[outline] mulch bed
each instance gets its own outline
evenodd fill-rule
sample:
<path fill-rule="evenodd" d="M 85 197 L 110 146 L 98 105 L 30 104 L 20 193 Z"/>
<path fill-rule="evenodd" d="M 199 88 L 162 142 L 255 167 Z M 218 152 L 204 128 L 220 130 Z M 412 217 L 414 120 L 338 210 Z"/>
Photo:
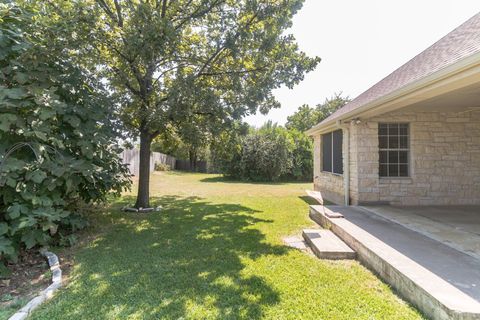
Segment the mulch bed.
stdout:
<path fill-rule="evenodd" d="M 51 281 L 51 274 L 46 259 L 39 252 L 30 252 L 24 253 L 19 257 L 18 263 L 14 264 L 8 264 L 2 271 L 0 275 L 0 308 L 5 307 L 19 298 L 26 299 L 32 298 L 37 295 L 39 291 L 47 287 Z"/>

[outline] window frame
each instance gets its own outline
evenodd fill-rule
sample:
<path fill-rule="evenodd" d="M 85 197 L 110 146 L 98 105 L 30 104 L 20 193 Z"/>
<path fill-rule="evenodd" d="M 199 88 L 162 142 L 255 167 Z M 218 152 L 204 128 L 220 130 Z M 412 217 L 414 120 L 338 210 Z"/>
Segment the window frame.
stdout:
<path fill-rule="evenodd" d="M 378 139 L 379 158 L 378 163 L 379 172 L 378 173 L 380 179 L 400 179 L 411 178 L 411 136 L 410 123 L 406 122 L 379 122 L 377 135 Z M 390 147 L 391 137 L 398 137 L 398 146 L 393 148 Z M 398 152 L 397 161 L 390 163 L 390 152 Z M 390 175 L 390 165 L 397 165 L 397 175 Z M 394 126 L 398 126 L 398 132 L 395 134 L 390 134 L 390 126 Z M 387 144 L 387 148 L 381 148 L 381 137 L 386 138 Z M 400 159 L 400 152 L 406 152 L 406 162 L 402 162 Z M 406 166 L 407 174 L 405 175 L 401 175 L 401 166 Z M 406 137 L 406 147 L 402 147 L 401 137 Z M 386 126 L 387 134 L 381 134 L 381 126 Z M 386 162 L 381 161 L 382 155 L 381 157 L 382 152 L 386 152 Z M 406 134 L 401 134 L 401 127 L 402 125 L 406 127 Z M 382 175 L 382 166 L 386 166 L 386 171 L 387 175 Z"/>
<path fill-rule="evenodd" d="M 321 171 L 323 172 L 332 174 L 342 176 L 344 172 L 343 145 L 343 129 L 339 129 L 321 135 L 322 148 L 321 149 L 322 155 L 321 160 L 322 158 Z M 342 172 L 335 172 L 335 161 L 336 159 L 335 155 L 339 153 L 334 152 L 336 146 L 338 146 L 338 143 L 335 143 L 334 137 L 339 136 L 341 140 L 340 147 L 341 171 Z M 325 165 L 324 156 L 325 158 L 325 139 L 330 135 L 330 170 L 326 170 Z"/>

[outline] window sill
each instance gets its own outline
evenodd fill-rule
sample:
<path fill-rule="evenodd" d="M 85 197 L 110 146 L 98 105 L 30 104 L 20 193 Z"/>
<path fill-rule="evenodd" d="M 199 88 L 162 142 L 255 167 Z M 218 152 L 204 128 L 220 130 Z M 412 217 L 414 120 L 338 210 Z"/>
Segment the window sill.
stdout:
<path fill-rule="evenodd" d="M 327 171 L 321 171 L 322 174 L 327 174 L 335 176 L 343 177 L 343 174 L 335 173 Z"/>
<path fill-rule="evenodd" d="M 411 177 L 381 177 L 379 178 L 379 182 L 380 184 L 384 183 L 386 184 L 394 182 L 405 183 L 413 183 L 413 181 Z"/>

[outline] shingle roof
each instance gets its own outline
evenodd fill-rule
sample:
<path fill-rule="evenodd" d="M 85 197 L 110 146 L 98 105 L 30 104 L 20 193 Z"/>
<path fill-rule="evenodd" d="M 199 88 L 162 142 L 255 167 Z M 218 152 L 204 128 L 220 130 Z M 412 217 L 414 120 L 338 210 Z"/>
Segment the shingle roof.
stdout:
<path fill-rule="evenodd" d="M 414 82 L 430 75 L 459 61 L 480 51 L 480 12 L 406 63 L 350 102 L 323 121 L 320 124 L 338 119 L 347 113 L 385 96 Z"/>

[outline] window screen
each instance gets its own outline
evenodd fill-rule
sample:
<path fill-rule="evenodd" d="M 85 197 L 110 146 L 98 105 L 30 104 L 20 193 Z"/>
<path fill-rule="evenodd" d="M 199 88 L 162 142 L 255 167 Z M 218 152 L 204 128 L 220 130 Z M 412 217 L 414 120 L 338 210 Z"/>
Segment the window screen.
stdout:
<path fill-rule="evenodd" d="M 322 135 L 322 157 L 323 161 L 322 170 L 328 172 L 343 174 L 343 155 L 342 151 L 343 135 L 342 130 L 337 130 L 327 134 Z"/>
<path fill-rule="evenodd" d="M 405 177 L 409 176 L 409 128 L 408 124 L 400 123 L 380 123 L 378 128 L 379 146 L 379 175 L 382 177 Z"/>
<path fill-rule="evenodd" d="M 322 135 L 322 149 L 323 159 L 322 164 L 323 162 L 323 166 L 322 171 L 332 172 L 332 133 L 327 133 L 329 134 Z"/>
<path fill-rule="evenodd" d="M 333 154 L 333 170 L 332 172 L 340 174 L 343 174 L 343 158 L 342 149 L 343 137 L 342 130 L 338 130 L 333 132 L 333 138 L 332 136 L 333 146 L 332 150 Z"/>

